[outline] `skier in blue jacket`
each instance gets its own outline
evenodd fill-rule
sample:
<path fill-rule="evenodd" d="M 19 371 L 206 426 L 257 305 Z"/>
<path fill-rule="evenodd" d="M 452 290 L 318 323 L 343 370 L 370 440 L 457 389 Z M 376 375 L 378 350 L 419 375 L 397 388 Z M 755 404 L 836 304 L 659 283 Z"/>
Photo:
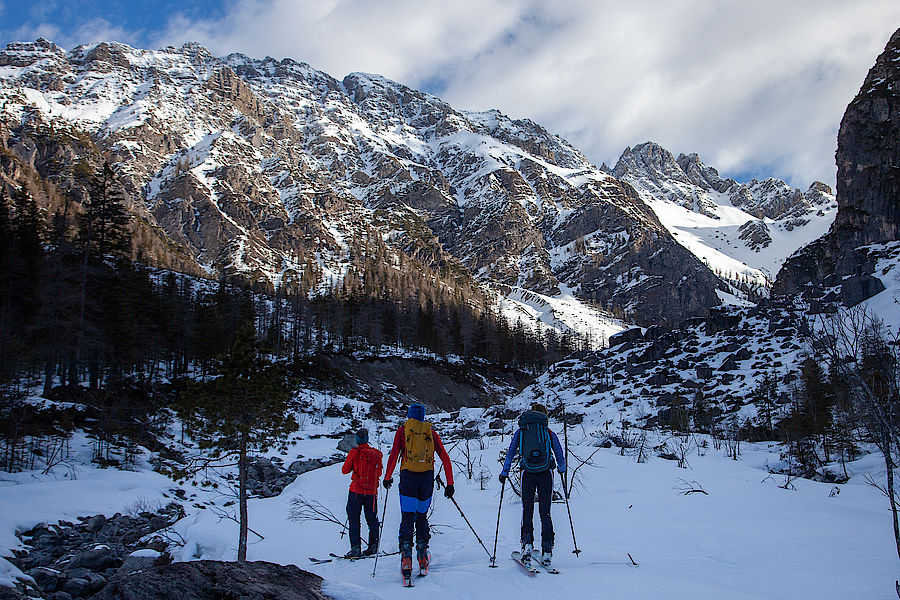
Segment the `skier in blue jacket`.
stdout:
<path fill-rule="evenodd" d="M 541 525 L 541 563 L 549 567 L 554 543 L 554 534 L 551 517 L 551 507 L 553 484 L 553 467 L 557 469 L 562 476 L 565 485 L 566 458 L 557 436 L 548 426 L 547 408 L 538 403 L 534 403 L 530 410 L 524 412 L 519 419 L 519 427 L 512 438 L 499 479 L 501 483 L 505 483 L 514 458 L 519 454 L 522 471 L 521 483 L 523 512 L 521 530 L 522 555 L 523 561 L 529 561 L 533 552 L 534 533 L 533 520 L 535 490 L 537 492 Z M 553 455 L 556 459 L 554 464 Z"/>

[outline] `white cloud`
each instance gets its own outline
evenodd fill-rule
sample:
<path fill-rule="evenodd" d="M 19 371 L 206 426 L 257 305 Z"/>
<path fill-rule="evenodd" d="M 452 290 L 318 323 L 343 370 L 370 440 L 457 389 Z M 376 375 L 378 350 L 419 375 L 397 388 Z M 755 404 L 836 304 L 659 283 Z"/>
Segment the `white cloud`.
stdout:
<path fill-rule="evenodd" d="M 304 61 L 339 78 L 352 71 L 376 72 L 416 88 L 429 87 L 458 108 L 497 108 L 515 117 L 529 117 L 569 140 L 595 162 L 614 162 L 624 147 L 652 139 L 677 152 L 694 152 L 727 174 L 754 173 L 779 175 L 804 188 L 815 178 L 833 184 L 836 135 L 841 116 L 900 19 L 900 4 L 894 0 L 755 0 L 751 2 L 709 2 L 705 0 L 646 0 L 631 3 L 609 0 L 378 0 L 235 0 L 221 19 L 197 20 L 174 16 L 166 31 L 152 35 L 125 31 L 101 20 L 59 39 L 60 30 L 16 36 L 23 39 L 44 35 L 68 47 L 79 42 L 113 39 L 153 46 L 199 41 L 219 55 L 240 51 L 254 57 L 288 57 Z"/>

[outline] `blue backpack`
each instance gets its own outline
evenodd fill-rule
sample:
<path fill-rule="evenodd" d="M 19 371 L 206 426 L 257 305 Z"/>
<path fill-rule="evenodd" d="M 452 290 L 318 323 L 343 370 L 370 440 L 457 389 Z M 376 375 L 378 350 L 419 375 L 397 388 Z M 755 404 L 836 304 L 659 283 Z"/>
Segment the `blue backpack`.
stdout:
<path fill-rule="evenodd" d="M 554 463 L 551 452 L 551 443 L 548 426 L 548 416 L 542 413 L 529 410 L 521 415 L 518 422 L 520 429 L 519 449 L 520 463 L 524 470 L 530 472 L 541 472 L 552 468 Z"/>

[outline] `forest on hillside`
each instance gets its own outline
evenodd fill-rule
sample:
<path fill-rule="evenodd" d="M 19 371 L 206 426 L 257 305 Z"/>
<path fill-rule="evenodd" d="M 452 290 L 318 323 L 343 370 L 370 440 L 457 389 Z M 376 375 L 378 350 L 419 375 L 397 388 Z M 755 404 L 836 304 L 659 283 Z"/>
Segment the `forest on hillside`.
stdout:
<path fill-rule="evenodd" d="M 144 266 L 133 250 L 131 221 L 114 166 L 106 165 L 75 169 L 86 192 L 84 202 L 67 202 L 55 215 L 44 215 L 24 188 L 0 192 L 0 396 L 7 468 L 15 465 L 26 454 L 15 449 L 32 437 L 72 427 L 72 415 L 51 414 L 21 403 L 26 387 L 40 386 L 42 397 L 92 406 L 104 415 L 97 426 L 118 434 L 141 430 L 139 417 L 169 404 L 188 380 L 208 377 L 218 358 L 231 350 L 237 330 L 249 323 L 266 356 L 285 365 L 289 374 L 308 374 L 310 356 L 392 348 L 394 352 L 415 351 L 441 357 L 453 355 L 467 362 L 487 361 L 534 374 L 587 343 L 573 334 L 561 335 L 551 329 L 541 332 L 503 319 L 478 287 L 428 269 L 410 257 L 393 255 L 377 235 L 354 242 L 349 251 L 366 258 L 333 285 L 323 285 L 317 265 L 309 263 L 303 272 L 287 274 L 278 290 L 260 288 L 245 280 L 206 280 Z"/>

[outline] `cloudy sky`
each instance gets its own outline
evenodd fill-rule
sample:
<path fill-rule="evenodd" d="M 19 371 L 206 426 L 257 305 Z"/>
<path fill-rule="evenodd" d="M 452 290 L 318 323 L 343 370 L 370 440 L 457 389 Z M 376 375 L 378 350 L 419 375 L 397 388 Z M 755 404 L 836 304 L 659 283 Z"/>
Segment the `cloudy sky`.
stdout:
<path fill-rule="evenodd" d="M 24 0 L 0 0 L 0 43 L 46 37 L 66 48 L 101 40 L 116 40 L 147 49 L 197 40 L 219 56 L 238 51 L 253 57 L 292 57 L 339 78 L 353 71 L 374 72 L 444 98 L 456 108 L 477 110 L 497 108 L 515 118 L 529 117 L 578 146 L 593 162 L 614 164 L 624 147 L 652 139 L 676 153 L 698 152 L 704 161 L 741 180 L 775 174 L 804 189 L 815 179 L 834 184 L 836 134 L 843 111 L 892 33 L 900 26 L 900 3 L 896 0 L 613 0 L 151 0 L 116 2 L 109 0 L 46 0 L 33 4 Z"/>

